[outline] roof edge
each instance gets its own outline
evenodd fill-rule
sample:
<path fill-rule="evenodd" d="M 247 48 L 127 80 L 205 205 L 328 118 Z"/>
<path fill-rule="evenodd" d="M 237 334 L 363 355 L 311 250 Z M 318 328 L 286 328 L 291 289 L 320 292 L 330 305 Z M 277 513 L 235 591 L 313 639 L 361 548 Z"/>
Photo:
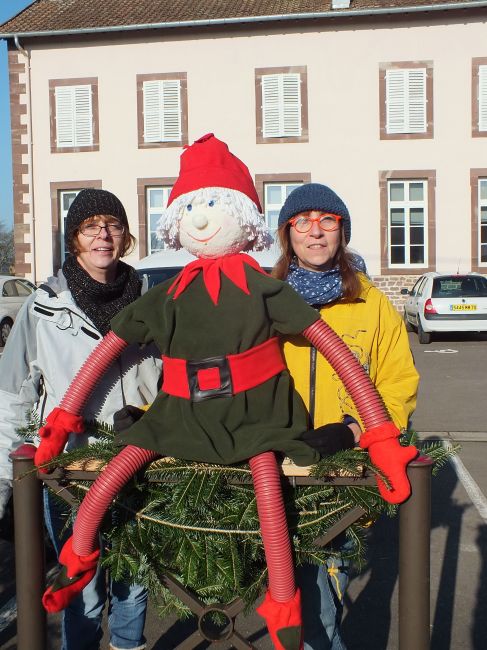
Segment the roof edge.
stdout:
<path fill-rule="evenodd" d="M 86 28 L 24 32 L 0 33 L 0 38 L 6 39 L 17 37 L 27 38 L 36 37 L 75 35 L 166 29 L 219 26 L 239 24 L 248 24 L 266 22 L 275 22 L 326 19 L 341 17 L 351 17 L 419 13 L 451 10 L 487 8 L 487 0 L 464 0 L 463 2 L 419 5 L 404 7 L 386 7 L 358 10 L 337 10 L 322 12 L 312 12 L 304 13 L 238 17 L 165 22 L 130 25 L 106 26 L 91 28 Z"/>

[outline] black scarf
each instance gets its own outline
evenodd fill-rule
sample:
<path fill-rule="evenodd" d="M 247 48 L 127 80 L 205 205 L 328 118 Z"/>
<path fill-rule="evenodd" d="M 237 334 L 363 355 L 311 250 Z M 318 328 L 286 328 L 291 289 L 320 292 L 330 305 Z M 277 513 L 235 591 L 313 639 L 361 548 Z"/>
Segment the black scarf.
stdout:
<path fill-rule="evenodd" d="M 116 279 L 110 283 L 101 283 L 93 279 L 78 263 L 75 256 L 68 255 L 63 265 L 62 270 L 74 300 L 77 305 L 90 319 L 102 334 L 106 335 L 110 329 L 110 320 L 124 307 L 131 303 L 139 297 L 142 283 L 134 268 L 120 261 L 118 262 Z"/>

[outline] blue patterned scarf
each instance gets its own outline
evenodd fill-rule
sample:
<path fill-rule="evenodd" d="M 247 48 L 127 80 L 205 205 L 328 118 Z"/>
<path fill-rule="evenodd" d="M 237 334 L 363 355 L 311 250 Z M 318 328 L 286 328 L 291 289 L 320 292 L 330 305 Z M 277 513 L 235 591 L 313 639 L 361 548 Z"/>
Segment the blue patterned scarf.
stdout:
<path fill-rule="evenodd" d="M 290 265 L 286 282 L 299 293 L 306 302 L 311 305 L 322 305 L 330 303 L 341 298 L 343 294 L 341 273 L 338 266 L 328 271 L 312 271 L 301 268 L 293 261 Z M 363 258 L 358 255 L 354 254 L 351 257 L 352 266 L 358 271 L 367 274 L 366 266 Z"/>

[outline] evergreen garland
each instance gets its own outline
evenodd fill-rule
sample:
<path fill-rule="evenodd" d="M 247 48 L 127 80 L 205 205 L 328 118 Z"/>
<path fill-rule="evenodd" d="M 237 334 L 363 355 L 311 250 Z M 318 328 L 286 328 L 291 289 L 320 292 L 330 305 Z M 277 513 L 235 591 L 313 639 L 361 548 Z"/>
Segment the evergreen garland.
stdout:
<path fill-rule="evenodd" d="M 162 574 L 169 573 L 193 591 L 204 603 L 229 602 L 239 595 L 249 609 L 267 584 L 267 572 L 250 469 L 247 464 L 224 466 L 162 458 L 150 464 L 142 476 L 138 475 L 120 492 L 105 520 L 103 528 L 105 549 L 102 562 L 115 579 L 138 583 L 147 587 L 162 616 L 177 613 L 181 618 L 190 615 L 190 610 L 165 587 L 161 580 Z M 398 507 L 387 503 L 381 498 L 375 486 L 365 485 L 339 486 L 325 482 L 319 485 L 299 486 L 283 483 L 285 505 L 297 565 L 308 563 L 321 564 L 337 554 L 332 543 L 324 547 L 315 546 L 312 541 L 323 535 L 348 511 L 357 506 L 362 507 L 366 514 L 346 530 L 346 538 L 351 541 L 350 560 L 360 567 L 364 563 L 366 528 L 382 514 L 395 515 Z M 62 467 L 94 459 L 106 463 L 121 450 L 113 444 L 114 433 L 110 426 L 94 422 L 88 425 L 86 431 L 97 438 L 93 444 L 62 454 L 49 465 Z M 311 477 L 322 478 L 345 473 L 352 477 L 362 477 L 364 468 L 376 472 L 366 452 L 355 448 L 324 458 L 311 469 Z M 408 432 L 401 437 L 402 444 L 415 444 L 434 461 L 434 474 L 456 451 L 455 447 L 446 448 L 438 442 L 418 446 L 415 432 Z M 69 490 L 81 501 L 92 482 L 72 481 Z M 31 413 L 28 426 L 18 433 L 30 439 L 39 429 L 38 418 Z"/>

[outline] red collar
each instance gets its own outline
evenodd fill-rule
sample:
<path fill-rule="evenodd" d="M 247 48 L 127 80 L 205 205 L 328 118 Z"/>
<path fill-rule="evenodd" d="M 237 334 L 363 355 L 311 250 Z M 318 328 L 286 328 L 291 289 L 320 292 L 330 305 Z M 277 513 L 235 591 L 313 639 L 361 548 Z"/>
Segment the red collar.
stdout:
<path fill-rule="evenodd" d="M 167 293 L 169 294 L 176 288 L 173 299 L 177 299 L 186 288 L 197 276 L 202 270 L 204 284 L 213 303 L 217 305 L 219 297 L 221 282 L 220 272 L 222 272 L 239 288 L 248 295 L 250 294 L 247 283 L 244 266 L 246 264 L 250 266 L 259 272 L 266 274 L 257 262 L 250 256 L 243 253 L 221 256 L 215 259 L 199 258 L 185 266 L 168 289 Z"/>

